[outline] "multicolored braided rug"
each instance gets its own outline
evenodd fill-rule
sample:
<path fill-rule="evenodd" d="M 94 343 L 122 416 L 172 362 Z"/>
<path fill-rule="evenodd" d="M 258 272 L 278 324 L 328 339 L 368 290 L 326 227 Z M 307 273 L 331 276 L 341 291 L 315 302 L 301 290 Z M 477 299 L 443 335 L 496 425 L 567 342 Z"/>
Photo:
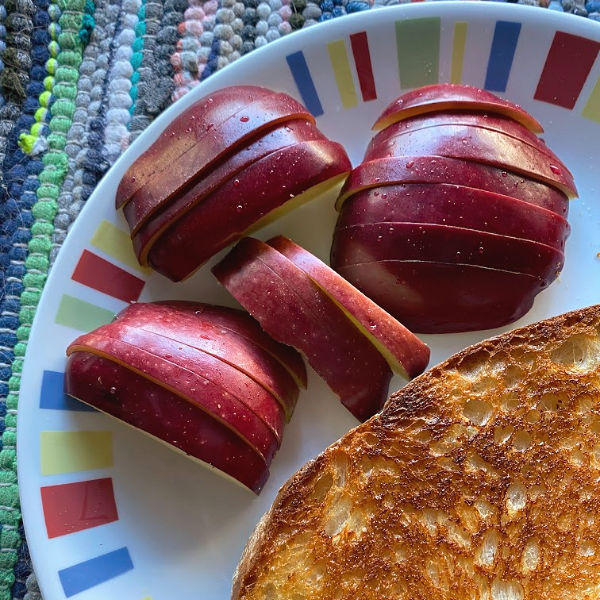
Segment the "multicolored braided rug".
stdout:
<path fill-rule="evenodd" d="M 101 177 L 139 133 L 164 109 L 210 75 L 249 52 L 296 30 L 351 13 L 397 4 L 399 0 L 375 0 L 374 5 L 362 0 L 126 0 L 0 0 L 0 434 L 0 600 L 41 598 L 31 566 L 22 529 L 16 474 L 16 423 L 21 371 L 31 324 L 49 270 L 69 228 Z M 600 21 L 600 0 L 519 0 L 523 4 L 531 4 Z"/>

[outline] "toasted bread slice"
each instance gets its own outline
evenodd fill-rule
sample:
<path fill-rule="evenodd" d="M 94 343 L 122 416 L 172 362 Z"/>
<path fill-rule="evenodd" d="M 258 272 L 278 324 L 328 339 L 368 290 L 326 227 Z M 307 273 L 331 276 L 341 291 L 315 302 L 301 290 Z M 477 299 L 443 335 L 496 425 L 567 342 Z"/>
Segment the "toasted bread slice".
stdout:
<path fill-rule="evenodd" d="M 600 304 L 560 316 L 499 336 L 468 348 L 419 377 L 391 397 L 382 412 L 344 436 L 294 475 L 283 488 L 249 540 L 234 578 L 233 600 L 579 600 L 600 598 Z"/>

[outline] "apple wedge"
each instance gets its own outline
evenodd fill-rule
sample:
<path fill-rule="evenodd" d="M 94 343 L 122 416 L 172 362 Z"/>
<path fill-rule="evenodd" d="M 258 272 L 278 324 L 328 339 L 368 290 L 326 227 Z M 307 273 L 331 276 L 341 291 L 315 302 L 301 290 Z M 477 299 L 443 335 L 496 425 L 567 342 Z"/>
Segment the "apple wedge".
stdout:
<path fill-rule="evenodd" d="M 471 265 L 420 261 L 387 260 L 339 267 L 338 272 L 389 312 L 413 330 L 422 333 L 446 333 L 495 328 L 514 321 L 522 316 L 531 308 L 535 295 L 545 287 L 541 280 L 529 275 Z"/>
<path fill-rule="evenodd" d="M 382 113 L 372 128 L 379 131 L 398 121 L 423 114 L 441 111 L 460 110 L 475 112 L 487 112 L 502 115 L 513 119 L 535 133 L 542 133 L 543 129 L 540 123 L 518 105 L 505 100 L 485 90 L 470 86 L 458 84 L 441 83 L 422 87 L 409 91 L 392 102 Z"/>
<path fill-rule="evenodd" d="M 244 235 L 256 230 L 296 207 L 315 198 L 341 182 L 352 167 L 342 146 L 334 142 L 323 140 L 299 143 L 271 154 L 256 162 L 223 185 L 192 210 L 166 230 L 150 249 L 147 262 L 156 270 L 174 281 L 185 279 L 216 253 Z M 133 240 L 141 262 L 145 264 L 144 255 Z"/>
<path fill-rule="evenodd" d="M 182 216 L 222 184 L 253 163 L 267 155 L 282 148 L 299 142 L 326 139 L 310 120 L 294 120 L 278 126 L 255 139 L 249 140 L 247 145 L 242 147 L 218 161 L 208 173 L 174 196 L 165 197 L 160 188 L 153 186 L 146 186 L 132 197 L 131 201 L 124 206 L 124 215 L 130 227 L 132 237 L 144 226 L 142 237 L 151 237 L 155 240 L 167 226 Z"/>
<path fill-rule="evenodd" d="M 478 127 L 440 125 L 399 135 L 385 142 L 377 143 L 372 140 L 365 154 L 365 161 L 392 156 L 421 155 L 439 155 L 487 164 L 527 176 L 557 188 L 569 197 L 575 197 L 577 193 L 571 174 L 559 164 L 555 164 L 544 154 L 530 145 L 496 132 Z"/>
<path fill-rule="evenodd" d="M 116 198 L 116 208 L 120 208 L 130 201 L 133 195 L 151 182 L 167 176 L 175 168 L 178 176 L 182 173 L 186 180 L 199 170 L 195 169 L 192 173 L 182 170 L 183 165 L 194 164 L 194 157 L 200 148 L 200 156 L 206 156 L 206 152 L 199 146 L 207 142 L 209 147 L 216 149 L 221 153 L 232 150 L 219 135 L 224 124 L 226 130 L 233 133 L 233 138 L 241 142 L 245 136 L 252 135 L 257 126 L 262 127 L 265 120 L 261 115 L 264 109 L 283 115 L 288 111 L 289 118 L 304 118 L 314 122 L 314 117 L 301 105 L 285 94 L 280 94 L 259 86 L 232 86 L 218 91 L 199 100 L 171 122 L 149 149 L 140 156 L 125 173 L 118 187 Z"/>
<path fill-rule="evenodd" d="M 547 245 L 527 240 L 452 226 L 441 225 L 387 222 L 375 224 L 360 225 L 336 229 L 331 254 L 331 264 L 339 272 L 340 267 L 354 264 L 386 260 L 419 260 L 452 263 L 462 263 L 527 274 L 537 277 L 547 284 L 553 282 L 562 267 L 564 260 L 563 253 Z"/>
<path fill-rule="evenodd" d="M 280 342 L 295 346 L 306 355 L 309 363 L 339 397 L 343 405 L 359 420 L 365 420 L 377 412 L 383 405 L 387 396 L 391 372 L 385 360 L 366 337 L 356 328 L 337 305 L 300 269 L 274 248 L 254 238 L 243 238 L 225 258 L 213 267 L 212 272 L 228 290 L 259 322 L 265 331 Z"/>
<path fill-rule="evenodd" d="M 223 335 L 231 335 L 241 337 L 243 341 L 251 344 L 262 350 L 278 362 L 288 371 L 299 387 L 307 388 L 307 377 L 305 365 L 299 353 L 290 346 L 278 343 L 263 331 L 257 321 L 252 318 L 248 313 L 233 308 L 189 301 L 175 301 L 171 300 L 148 303 L 134 303 L 129 305 L 116 316 L 116 321 L 122 321 L 128 324 L 145 321 L 146 325 L 155 319 L 159 319 L 176 336 L 181 317 L 194 319 L 188 323 L 206 324 L 219 328 Z"/>
<path fill-rule="evenodd" d="M 391 369 L 398 372 L 410 380 L 424 371 L 429 361 L 430 349 L 399 322 L 362 293 L 332 269 L 312 254 L 289 239 L 282 236 L 278 236 L 267 241 L 269 245 L 282 254 L 307 274 L 313 282 L 337 304 L 357 328 L 368 338 L 387 361 Z"/>
<path fill-rule="evenodd" d="M 68 359 L 65 376 L 65 390 L 67 394 L 167 444 L 210 468 L 228 476 L 258 494 L 269 476 L 268 466 L 264 459 L 245 441 L 227 427 L 193 404 L 140 375 L 113 361 L 88 352 L 73 352 Z"/>
<path fill-rule="evenodd" d="M 340 214 L 337 224 L 338 228 L 371 223 L 391 222 L 422 223 L 455 226 L 540 242 L 562 251 L 571 228 L 565 219 L 553 212 L 514 198 L 474 188 L 444 183 L 440 184 L 410 184 L 392 185 L 365 190 L 351 197 Z"/>
<path fill-rule="evenodd" d="M 425 155 L 423 156 L 406 156 L 381 158 L 362 163 L 353 170 L 344 183 L 336 204 L 337 211 L 341 210 L 346 199 L 362 190 L 379 186 L 412 183 L 446 183 L 480 189 L 516 198 L 552 211 L 566 218 L 569 206 L 569 200 L 561 191 L 544 183 L 499 168 L 470 161 L 438 156 Z"/>
<path fill-rule="evenodd" d="M 137 344 L 142 341 L 142 346 L 129 343 L 136 338 L 128 337 L 129 342 L 109 336 L 106 328 L 79 337 L 67 348 L 67 355 L 80 351 L 96 354 L 114 361 L 143 376 L 156 384 L 185 399 L 228 426 L 246 440 L 269 463 L 279 445 L 283 428 L 283 411 L 278 412 L 279 406 L 275 399 L 266 393 L 264 389 L 245 376 L 246 381 L 240 381 L 240 376 L 230 382 L 228 378 L 230 374 L 237 377 L 231 368 L 227 373 L 223 362 L 206 355 L 199 358 L 196 364 L 185 367 L 171 360 L 181 351 L 178 344 L 161 343 L 166 339 L 152 340 L 147 332 L 137 338 Z"/>
<path fill-rule="evenodd" d="M 186 313 L 177 312 L 175 319 L 172 310 L 163 312 L 153 311 L 150 318 L 149 311 L 138 311 L 137 316 L 129 315 L 114 322 L 109 326 L 113 335 L 125 328 L 124 342 L 129 335 L 143 339 L 143 332 L 164 337 L 178 344 L 177 362 L 184 365 L 188 360 L 196 367 L 193 350 L 204 352 L 224 362 L 248 376 L 277 399 L 285 413 L 286 421 L 290 420 L 298 399 L 299 389 L 294 379 L 281 363 L 246 338 L 214 324 L 208 323 Z"/>

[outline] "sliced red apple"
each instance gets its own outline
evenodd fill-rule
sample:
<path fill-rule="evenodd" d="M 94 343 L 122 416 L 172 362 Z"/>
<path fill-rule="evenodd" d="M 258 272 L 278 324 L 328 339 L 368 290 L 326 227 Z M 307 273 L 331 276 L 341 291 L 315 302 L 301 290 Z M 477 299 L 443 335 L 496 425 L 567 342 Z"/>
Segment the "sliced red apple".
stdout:
<path fill-rule="evenodd" d="M 283 149 L 256 162 L 222 186 L 164 232 L 151 248 L 147 260 L 154 269 L 175 281 L 185 279 L 217 252 L 246 234 L 254 231 L 288 211 L 314 198 L 340 182 L 352 167 L 342 146 L 334 142 L 324 140 L 300 143 Z M 133 240 L 141 262 L 145 263 L 143 252 L 136 243 L 137 235 Z"/>
<path fill-rule="evenodd" d="M 177 356 L 179 364 L 185 364 L 182 360 L 185 356 L 194 364 L 194 352 L 190 354 L 184 346 L 206 353 L 227 363 L 255 381 L 276 398 L 284 411 L 287 422 L 291 417 L 299 395 L 299 390 L 293 378 L 281 363 L 259 347 L 245 338 L 221 327 L 198 319 L 195 315 L 179 312 L 174 315 L 172 309 L 168 311 L 152 311 L 151 318 L 148 311 L 138 311 L 137 317 L 131 314 L 110 324 L 111 331 L 120 331 L 124 327 L 139 332 L 147 332 L 167 338 L 182 347 Z M 176 361 L 176 356 L 170 360 Z"/>
<path fill-rule="evenodd" d="M 65 390 L 67 394 L 153 437 L 162 441 L 206 465 L 227 475 L 256 493 L 260 492 L 269 475 L 267 463 L 250 445 L 227 427 L 193 404 L 140 375 L 113 361 L 87 352 L 74 352 L 68 359 L 65 376 Z"/>
<path fill-rule="evenodd" d="M 401 184 L 368 189 L 353 195 L 346 203 L 337 222 L 338 228 L 371 223 L 387 222 L 425 223 L 455 226 L 536 241 L 553 247 L 562 251 L 570 230 L 568 222 L 553 212 L 511 197 L 464 186 L 449 184 Z"/>
<path fill-rule="evenodd" d="M 480 127 L 456 126 L 440 126 L 418 130 L 399 135 L 388 141 L 376 144 L 371 142 L 365 155 L 365 161 L 392 156 L 419 155 L 438 155 L 474 161 L 520 173 L 555 187 L 571 198 L 577 195 L 573 179 L 569 172 L 558 164 L 554 164 L 547 156 L 531 146 L 520 141 Z"/>
<path fill-rule="evenodd" d="M 374 345 L 387 361 L 391 368 L 409 378 L 415 377 L 425 370 L 429 360 L 429 348 L 400 323 L 315 256 L 287 238 L 279 236 L 268 240 L 268 244 L 282 254 L 302 270 L 343 310 L 346 315 Z"/>
<path fill-rule="evenodd" d="M 129 168 L 120 182 L 116 197 L 116 209 L 121 207 L 154 176 L 167 168 L 208 133 L 223 122 L 252 102 L 272 95 L 273 91 L 259 86 L 230 86 L 222 89 L 200 99 L 171 121 L 157 139 Z"/>
<path fill-rule="evenodd" d="M 536 133 L 542 133 L 543 129 L 538 121 L 518 105 L 500 98 L 485 90 L 470 86 L 457 84 L 442 83 L 422 87 L 409 91 L 392 102 L 382 113 L 373 127 L 374 130 L 381 130 L 398 121 L 422 114 L 440 111 L 454 110 L 477 111 L 489 112 L 506 116 L 520 123 L 530 130 Z"/>
<path fill-rule="evenodd" d="M 144 226 L 143 236 L 156 238 L 172 223 L 226 181 L 256 161 L 273 152 L 282 148 L 299 142 L 326 139 L 311 121 L 303 120 L 294 120 L 278 126 L 255 139 L 249 140 L 247 145 L 222 158 L 205 176 L 194 182 L 175 196 L 165 196 L 162 189 L 156 186 L 146 186 L 137 192 L 124 207 L 124 215 L 130 227 L 132 237 Z"/>
<path fill-rule="evenodd" d="M 243 340 L 256 346 L 264 351 L 280 363 L 294 379 L 299 387 L 306 388 L 307 384 L 306 368 L 299 353 L 291 347 L 277 342 L 263 331 L 257 322 L 245 312 L 234 308 L 187 301 L 175 301 L 171 300 L 148 303 L 134 303 L 129 305 L 117 315 L 116 321 L 122 320 L 129 324 L 135 320 L 148 322 L 158 318 L 165 324 L 164 316 L 172 318 L 170 326 L 177 330 L 180 316 L 187 316 L 202 324 L 206 324 L 217 327 L 222 330 L 223 334 L 241 336 Z"/>
<path fill-rule="evenodd" d="M 294 346 L 303 352 L 312 366 L 338 396 L 343 404 L 360 420 L 370 417 L 382 407 L 387 395 L 391 372 L 386 362 L 372 344 L 350 321 L 336 304 L 298 267 L 275 249 L 260 241 L 244 237 L 227 256 L 211 269 L 216 277 L 243 306 L 260 322 L 263 329 L 277 340 Z"/>
<path fill-rule="evenodd" d="M 535 295 L 543 289 L 544 285 L 540 279 L 529 275 L 472 265 L 419 261 L 387 260 L 339 267 L 338 272 L 398 319 L 402 320 L 411 330 L 423 333 L 443 333 L 467 331 L 499 327 L 520 318 L 531 308 Z"/>
<path fill-rule="evenodd" d="M 251 444 L 264 458 L 268 464 L 278 447 L 283 429 L 283 412 L 277 415 L 278 404 L 264 389 L 245 376 L 246 381 L 241 382 L 232 368 L 228 374 L 223 367 L 224 363 L 205 354 L 193 367 L 185 367 L 170 360 L 180 351 L 177 344 L 162 343 L 160 347 L 156 340 L 152 340 L 147 332 L 137 339 L 138 346 L 110 336 L 110 331 L 104 328 L 82 336 L 73 342 L 67 350 L 67 356 L 76 351 L 90 352 L 117 362 L 187 400 L 228 426 Z M 159 338 L 160 343 L 167 338 Z M 230 373 L 234 379 L 228 380 Z M 135 338 L 127 337 L 130 342 Z"/>
<path fill-rule="evenodd" d="M 539 278 L 545 283 L 553 282 L 565 262 L 563 253 L 547 245 L 527 240 L 452 226 L 440 225 L 389 222 L 385 223 L 360 225 L 336 229 L 331 254 L 333 267 L 339 272 L 340 267 L 354 264 L 384 260 L 424 260 L 428 261 L 469 264 L 528 274 Z"/>

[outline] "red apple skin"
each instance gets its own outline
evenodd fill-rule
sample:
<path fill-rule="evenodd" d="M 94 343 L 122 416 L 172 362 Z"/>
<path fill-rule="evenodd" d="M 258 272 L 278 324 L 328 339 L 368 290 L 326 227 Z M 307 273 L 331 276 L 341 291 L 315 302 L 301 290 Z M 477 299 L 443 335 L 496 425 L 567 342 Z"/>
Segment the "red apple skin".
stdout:
<path fill-rule="evenodd" d="M 259 324 L 246 312 L 233 308 L 189 301 L 170 300 L 147 303 L 134 303 L 129 305 L 117 315 L 116 320 L 122 320 L 127 323 L 131 323 L 133 319 L 151 321 L 158 318 L 165 324 L 170 321 L 169 328 L 173 328 L 173 332 L 179 332 L 178 325 L 181 319 L 190 317 L 190 328 L 197 323 L 210 325 L 218 328 L 226 335 L 235 335 L 256 346 L 268 354 L 282 365 L 295 380 L 299 387 L 306 389 L 307 385 L 307 377 L 306 368 L 300 354 L 292 347 L 279 343 L 261 329 Z"/>
<path fill-rule="evenodd" d="M 257 413 L 265 406 L 269 409 L 269 400 L 275 403 L 274 399 L 264 398 L 259 391 L 255 397 L 250 397 L 257 390 L 248 385 L 245 396 L 235 394 L 237 385 L 227 386 L 223 381 L 223 371 L 219 371 L 219 365 L 215 365 L 206 360 L 198 364 L 195 371 L 166 359 L 165 354 L 173 357 L 178 350 L 177 344 L 164 344 L 158 351 L 157 344 L 152 344 L 153 352 L 107 335 L 106 330 L 98 330 L 75 339 L 67 350 L 67 356 L 76 351 L 90 352 L 118 362 L 198 407 L 240 435 L 269 463 L 278 447 L 283 427 L 283 417 L 277 429 L 265 422 L 265 416 Z M 150 334 L 143 332 L 142 341 L 147 348 L 151 345 Z M 198 371 L 207 367 L 206 377 Z"/>
<path fill-rule="evenodd" d="M 402 222 L 445 225 L 461 227 L 540 242 L 562 251 L 570 230 L 568 222 L 555 213 L 531 204 L 509 197 L 473 188 L 448 184 L 404 184 L 372 188 L 358 193 L 346 201 L 338 219 L 337 227 L 342 228 L 350 226 L 382 222 Z"/>
<path fill-rule="evenodd" d="M 287 421 L 291 419 L 299 394 L 299 389 L 290 373 L 272 356 L 245 338 L 221 327 L 203 321 L 194 316 L 177 311 L 175 319 L 172 311 L 155 311 L 150 315 L 145 311 L 138 311 L 137 316 L 131 314 L 110 324 L 111 332 L 123 326 L 141 332 L 147 332 L 167 338 L 178 344 L 206 353 L 224 362 L 248 376 L 276 398 L 284 411 Z M 178 353 L 179 363 L 185 366 L 181 361 L 182 355 Z M 193 352 L 190 361 L 194 361 Z"/>
<path fill-rule="evenodd" d="M 535 133 L 542 133 L 543 129 L 540 123 L 532 116 L 518 105 L 507 101 L 485 90 L 470 86 L 459 84 L 440 83 L 422 87 L 409 91 L 393 101 L 382 113 L 373 127 L 374 130 L 381 130 L 395 122 L 421 114 L 450 110 L 461 110 L 475 112 L 487 112 L 502 115 L 513 119 Z"/>
<path fill-rule="evenodd" d="M 65 377 L 65 389 L 66 393 L 136 428 L 177 448 L 185 453 L 202 461 L 228 474 L 257 494 L 261 491 L 269 475 L 267 463 L 256 451 L 235 433 L 194 405 L 162 387 L 110 360 L 87 352 L 75 352 L 68 359 Z"/>
<path fill-rule="evenodd" d="M 350 321 L 336 304 L 300 269 L 275 249 L 253 238 L 243 238 L 227 256 L 212 269 L 215 276 L 228 290 L 259 322 L 265 331 L 280 342 L 295 346 L 305 354 L 309 363 L 339 397 L 343 405 L 359 420 L 365 420 L 380 410 L 386 400 L 391 374 L 387 363 L 371 343 Z"/>
<path fill-rule="evenodd" d="M 399 135 L 385 142 L 376 143 L 374 138 L 367 149 L 364 161 L 393 156 L 420 155 L 439 155 L 487 164 L 527 176 L 557 188 L 569 197 L 575 197 L 577 193 L 572 176 L 567 170 L 549 160 L 548 156 L 529 145 L 499 133 L 479 127 L 440 125 Z"/>
<path fill-rule="evenodd" d="M 318 184 L 349 172 L 352 167 L 342 145 L 324 140 L 301 143 L 285 148 L 254 163 L 225 184 L 165 231 L 152 247 L 147 260 L 153 268 L 174 281 L 179 281 L 189 276 L 217 252 L 241 238 L 258 221 L 296 196 Z"/>
<path fill-rule="evenodd" d="M 348 197 L 364 189 L 388 185 L 415 183 L 445 183 L 480 189 L 512 197 L 544 208 L 566 218 L 568 213 L 569 201 L 565 194 L 553 187 L 508 171 L 470 161 L 438 156 L 415 156 L 389 157 L 365 162 L 354 169 L 345 182 L 335 207 L 340 210 Z"/>
<path fill-rule="evenodd" d="M 562 268 L 564 260 L 563 253 L 544 244 L 516 238 L 451 226 L 392 222 L 386 223 L 360 225 L 336 229 L 331 254 L 331 265 L 339 272 L 340 267 L 354 264 L 387 260 L 410 260 L 468 264 L 533 275 L 549 285 L 555 279 Z"/>
<path fill-rule="evenodd" d="M 201 99 L 174 120 L 170 124 L 148 150 L 137 159 L 124 175 L 117 190 L 116 208 L 124 206 L 136 192 L 149 185 L 169 186 L 168 178 L 174 178 L 170 185 L 177 189 L 183 185 L 220 156 L 231 151 L 239 144 L 259 130 L 282 121 L 303 118 L 314 121 L 314 117 L 299 103 L 289 96 L 255 86 L 233 86 L 221 90 Z"/>
<path fill-rule="evenodd" d="M 449 333 L 496 328 L 512 322 L 521 317 L 531 308 L 534 298 L 544 287 L 540 279 L 529 275 L 471 265 L 420 261 L 403 261 L 390 260 L 338 267 L 339 273 L 390 313 L 403 322 L 413 331 L 424 333 Z"/>
<path fill-rule="evenodd" d="M 165 196 L 160 188 L 153 186 L 146 186 L 132 197 L 124 208 L 124 215 L 130 227 L 132 237 L 144 226 L 142 237 L 155 239 L 170 224 L 190 210 L 195 205 L 226 181 L 256 161 L 273 152 L 297 142 L 327 139 L 310 120 L 294 120 L 281 125 L 259 137 L 248 141 L 248 145 L 240 148 L 216 163 L 209 173 L 176 196 Z M 144 242 L 144 247 L 150 242 Z"/>
<path fill-rule="evenodd" d="M 375 338 L 395 357 L 397 362 L 404 367 L 404 375 L 411 379 L 424 371 L 429 361 L 430 353 L 429 348 L 405 327 L 323 262 L 300 246 L 282 235 L 271 239 L 267 243 L 287 258 L 303 271 L 332 298 L 342 306 Z"/>

